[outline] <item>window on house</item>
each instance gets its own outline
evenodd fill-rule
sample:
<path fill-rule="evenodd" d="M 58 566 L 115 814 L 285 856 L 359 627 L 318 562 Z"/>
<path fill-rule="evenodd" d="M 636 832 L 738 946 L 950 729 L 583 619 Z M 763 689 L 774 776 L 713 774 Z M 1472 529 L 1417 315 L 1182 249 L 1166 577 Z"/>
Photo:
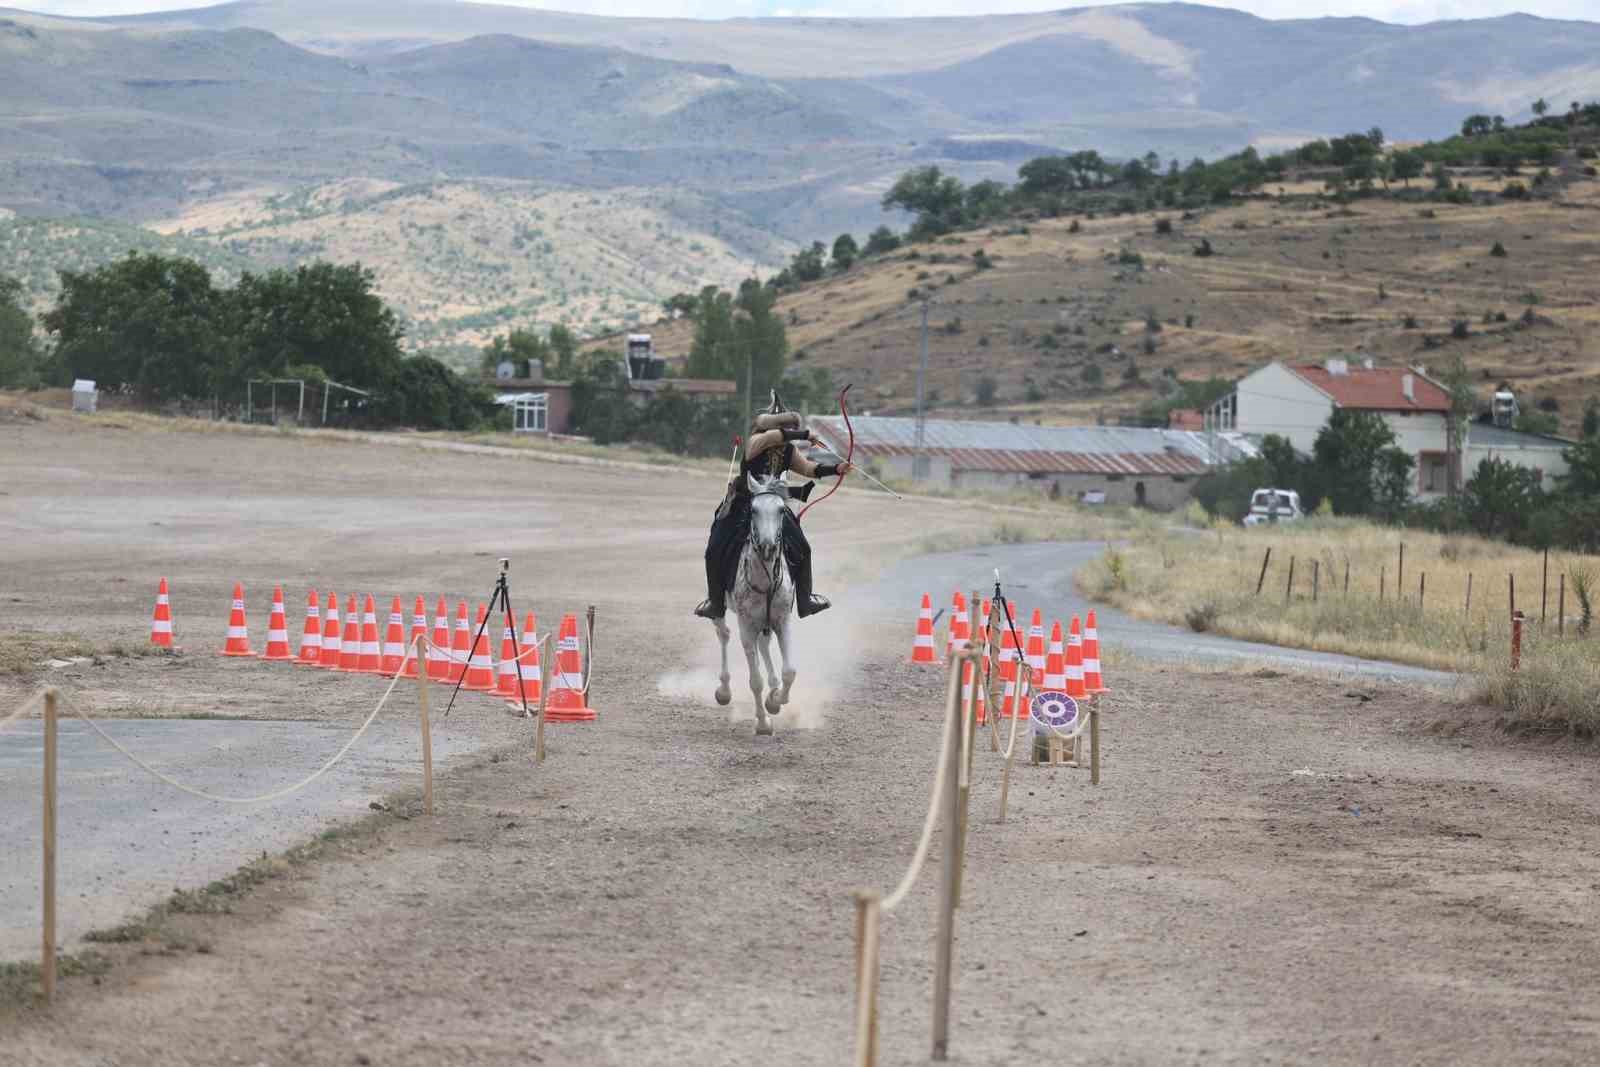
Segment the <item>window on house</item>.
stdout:
<path fill-rule="evenodd" d="M 1173 483 L 1184 483 L 1188 481 L 1188 476 L 1180 475 L 1173 475 L 1171 479 Z"/>
<path fill-rule="evenodd" d="M 1108 474 L 1105 479 L 1109 482 L 1120 482 L 1125 480 L 1125 475 L 1119 474 Z"/>
<path fill-rule="evenodd" d="M 1436 493 L 1446 492 L 1448 488 L 1448 466 L 1446 457 L 1438 454 L 1424 454 L 1421 458 L 1421 487 L 1423 492 Z"/>
<path fill-rule="evenodd" d="M 514 404 L 514 432 L 544 433 L 547 429 L 548 394 L 537 394 L 518 398 Z"/>

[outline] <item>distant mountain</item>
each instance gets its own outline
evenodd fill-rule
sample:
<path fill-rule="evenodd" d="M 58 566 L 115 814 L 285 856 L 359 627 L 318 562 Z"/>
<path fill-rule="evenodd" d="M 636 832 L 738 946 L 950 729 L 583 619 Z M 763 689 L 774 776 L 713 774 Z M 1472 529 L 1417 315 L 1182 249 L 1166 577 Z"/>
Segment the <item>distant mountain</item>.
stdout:
<path fill-rule="evenodd" d="M 1477 110 L 1519 119 L 1541 95 L 1556 108 L 1600 96 L 1600 24 L 1513 17 L 1398 27 L 1364 19 L 1265 20 L 1226 9 L 1184 4 L 1140 4 L 994 17 L 891 19 L 617 19 L 448 0 L 244 0 L 212 7 L 107 19 L 69 19 L 0 10 L 0 209 L 31 216 L 96 215 L 131 220 L 188 218 L 217 197 L 274 196 L 351 179 L 392 183 L 527 182 L 529 197 L 561 189 L 624 192 L 631 203 L 657 190 L 695 197 L 693 212 L 663 218 L 711 220 L 732 254 L 771 264 L 787 245 L 886 222 L 877 201 L 906 167 L 933 162 L 967 179 L 1010 179 L 1029 155 L 1094 147 L 1106 155 L 1214 156 L 1253 143 L 1268 146 L 1380 125 L 1392 140 L 1444 135 Z"/>

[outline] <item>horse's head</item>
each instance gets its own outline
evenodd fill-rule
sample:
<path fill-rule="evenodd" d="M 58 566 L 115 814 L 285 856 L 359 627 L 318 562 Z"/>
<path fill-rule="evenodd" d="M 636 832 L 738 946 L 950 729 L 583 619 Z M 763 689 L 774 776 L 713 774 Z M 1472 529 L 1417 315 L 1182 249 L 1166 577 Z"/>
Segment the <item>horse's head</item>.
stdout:
<path fill-rule="evenodd" d="M 762 561 L 769 569 L 775 564 L 782 548 L 783 514 L 786 509 L 787 491 L 784 480 L 780 477 L 749 477 L 748 484 L 752 499 L 751 543 Z"/>

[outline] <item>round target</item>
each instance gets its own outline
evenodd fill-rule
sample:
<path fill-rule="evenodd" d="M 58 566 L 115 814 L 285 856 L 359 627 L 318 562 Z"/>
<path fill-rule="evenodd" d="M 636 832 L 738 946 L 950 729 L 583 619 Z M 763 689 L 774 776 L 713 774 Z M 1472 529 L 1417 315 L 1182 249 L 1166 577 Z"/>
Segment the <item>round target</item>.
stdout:
<path fill-rule="evenodd" d="M 1046 691 L 1037 694 L 1032 700 L 1031 709 L 1031 718 L 1040 725 L 1064 732 L 1072 730 L 1078 718 L 1078 707 L 1074 699 L 1063 692 L 1055 691 Z"/>

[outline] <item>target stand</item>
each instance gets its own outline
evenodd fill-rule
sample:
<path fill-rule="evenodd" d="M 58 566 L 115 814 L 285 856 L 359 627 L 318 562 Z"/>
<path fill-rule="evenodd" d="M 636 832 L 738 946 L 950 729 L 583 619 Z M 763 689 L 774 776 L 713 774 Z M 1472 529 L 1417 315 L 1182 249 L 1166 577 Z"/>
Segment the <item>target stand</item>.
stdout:
<path fill-rule="evenodd" d="M 1059 691 L 1045 691 L 1035 695 L 1030 705 L 1030 723 L 1032 730 L 1031 764 L 1080 768 L 1082 755 L 1082 732 L 1079 718 L 1088 712 L 1073 698 Z"/>

